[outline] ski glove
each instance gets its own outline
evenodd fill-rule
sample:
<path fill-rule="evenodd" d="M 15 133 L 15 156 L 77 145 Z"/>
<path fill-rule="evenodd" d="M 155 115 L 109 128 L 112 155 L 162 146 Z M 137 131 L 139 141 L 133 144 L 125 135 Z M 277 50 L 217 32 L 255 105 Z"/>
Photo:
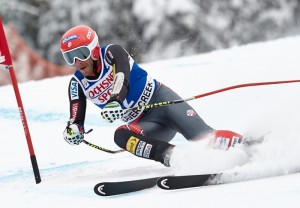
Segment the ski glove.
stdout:
<path fill-rule="evenodd" d="M 70 124 L 70 122 L 68 122 L 68 126 L 66 128 L 63 133 L 63 136 L 66 141 L 67 142 L 72 145 L 79 145 L 83 140 L 84 136 L 84 132 L 83 128 L 79 125 L 75 123 Z"/>
<path fill-rule="evenodd" d="M 121 118 L 124 114 L 123 110 L 119 102 L 115 101 L 113 101 L 108 103 L 104 106 L 102 113 L 101 111 L 101 114 L 102 118 L 106 120 L 107 122 L 112 123 L 116 120 Z"/>

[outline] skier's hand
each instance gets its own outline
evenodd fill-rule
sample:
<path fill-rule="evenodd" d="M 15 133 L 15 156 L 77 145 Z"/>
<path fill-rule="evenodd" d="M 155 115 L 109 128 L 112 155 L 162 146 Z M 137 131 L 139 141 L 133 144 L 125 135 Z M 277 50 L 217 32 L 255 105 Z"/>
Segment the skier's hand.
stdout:
<path fill-rule="evenodd" d="M 84 128 L 79 125 L 75 123 L 70 124 L 70 122 L 68 122 L 68 124 L 66 128 L 63 133 L 63 138 L 64 136 L 65 141 L 72 145 L 78 145 L 83 141 L 84 135 Z"/>
<path fill-rule="evenodd" d="M 111 101 L 113 102 L 108 102 L 104 107 L 102 112 L 101 113 L 102 118 L 106 120 L 107 122 L 112 123 L 116 120 L 121 118 L 122 117 L 124 113 L 122 108 L 119 102 L 115 101 Z"/>

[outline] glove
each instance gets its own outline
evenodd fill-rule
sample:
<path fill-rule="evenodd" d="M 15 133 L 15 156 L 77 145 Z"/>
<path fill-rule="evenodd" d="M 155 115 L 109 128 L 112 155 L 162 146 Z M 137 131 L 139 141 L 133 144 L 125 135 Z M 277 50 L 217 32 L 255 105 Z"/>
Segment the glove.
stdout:
<path fill-rule="evenodd" d="M 72 145 L 78 145 L 83 141 L 84 135 L 84 131 L 82 127 L 75 123 L 71 124 L 68 122 L 69 123 L 67 127 L 66 128 L 63 133 L 63 138 L 64 136 L 65 141 Z"/>
<path fill-rule="evenodd" d="M 106 120 L 107 122 L 112 123 L 116 120 L 121 118 L 124 114 L 123 110 L 119 102 L 117 101 L 111 101 L 113 102 L 108 102 L 104 107 L 102 112 L 101 113 L 102 118 Z"/>

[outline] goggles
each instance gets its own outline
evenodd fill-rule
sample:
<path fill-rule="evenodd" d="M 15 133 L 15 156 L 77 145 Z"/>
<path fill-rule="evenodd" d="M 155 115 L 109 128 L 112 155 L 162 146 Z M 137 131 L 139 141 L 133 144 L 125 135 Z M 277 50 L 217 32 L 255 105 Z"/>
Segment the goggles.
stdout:
<path fill-rule="evenodd" d="M 96 47 L 98 42 L 98 38 L 96 34 L 95 35 L 93 40 L 89 45 L 83 46 L 81 46 L 68 51 L 62 53 L 63 56 L 68 65 L 74 65 L 75 63 L 75 59 L 78 59 L 82 61 L 85 61 L 91 57 L 91 51 Z"/>

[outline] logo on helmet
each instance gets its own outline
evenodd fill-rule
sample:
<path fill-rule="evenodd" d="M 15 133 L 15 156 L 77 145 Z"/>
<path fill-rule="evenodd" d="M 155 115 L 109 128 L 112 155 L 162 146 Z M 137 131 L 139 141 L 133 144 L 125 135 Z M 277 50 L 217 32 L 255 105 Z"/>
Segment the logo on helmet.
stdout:
<path fill-rule="evenodd" d="M 71 35 L 73 36 L 66 37 L 62 42 L 63 44 L 72 40 L 75 40 L 79 37 L 76 35 Z"/>
<path fill-rule="evenodd" d="M 93 32 L 89 30 L 86 37 L 90 40 L 92 33 Z"/>

